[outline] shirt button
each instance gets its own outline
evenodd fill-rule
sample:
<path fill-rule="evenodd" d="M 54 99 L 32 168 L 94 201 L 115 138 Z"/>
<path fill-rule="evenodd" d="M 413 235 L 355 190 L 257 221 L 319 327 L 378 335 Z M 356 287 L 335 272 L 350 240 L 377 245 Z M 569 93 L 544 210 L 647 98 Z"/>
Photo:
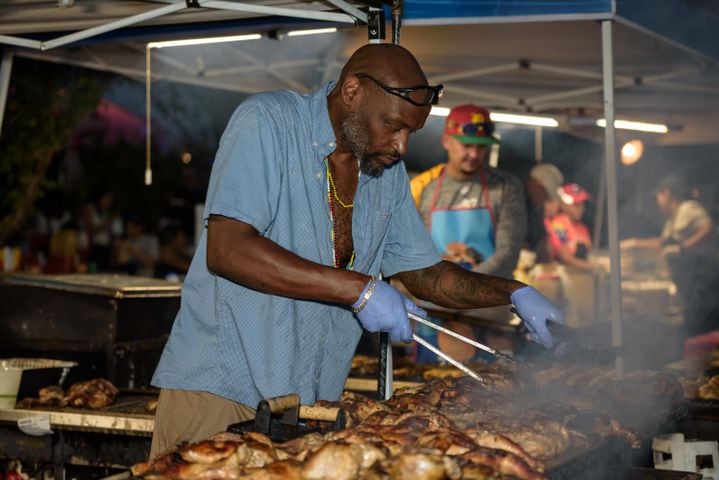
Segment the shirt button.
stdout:
<path fill-rule="evenodd" d="M 318 142 L 314 142 L 312 143 L 313 147 L 318 147 Z"/>

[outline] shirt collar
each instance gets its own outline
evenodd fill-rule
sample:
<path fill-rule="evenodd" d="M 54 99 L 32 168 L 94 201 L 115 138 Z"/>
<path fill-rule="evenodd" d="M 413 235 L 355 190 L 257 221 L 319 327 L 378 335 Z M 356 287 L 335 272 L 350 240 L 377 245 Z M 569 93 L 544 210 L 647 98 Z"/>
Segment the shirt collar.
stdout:
<path fill-rule="evenodd" d="M 310 108 L 311 118 L 314 120 L 311 127 L 312 142 L 313 146 L 320 154 L 319 158 L 322 159 L 336 149 L 336 140 L 333 128 L 330 120 L 327 102 L 327 98 L 335 85 L 335 81 L 330 81 L 317 91 L 311 93 L 310 100 Z"/>

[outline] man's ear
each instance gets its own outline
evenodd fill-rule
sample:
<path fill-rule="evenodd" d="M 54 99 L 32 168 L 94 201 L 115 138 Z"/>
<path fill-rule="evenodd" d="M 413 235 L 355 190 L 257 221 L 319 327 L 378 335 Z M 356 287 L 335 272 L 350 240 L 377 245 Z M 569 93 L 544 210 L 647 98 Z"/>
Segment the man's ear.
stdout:
<path fill-rule="evenodd" d="M 343 102 L 347 105 L 352 104 L 356 98 L 360 93 L 361 87 L 360 80 L 354 75 L 351 74 L 346 77 L 344 81 L 341 89 Z"/>
<path fill-rule="evenodd" d="M 448 134 L 444 133 L 442 133 L 441 140 L 441 142 L 444 148 L 446 149 L 450 148 L 449 147 L 450 136 Z"/>

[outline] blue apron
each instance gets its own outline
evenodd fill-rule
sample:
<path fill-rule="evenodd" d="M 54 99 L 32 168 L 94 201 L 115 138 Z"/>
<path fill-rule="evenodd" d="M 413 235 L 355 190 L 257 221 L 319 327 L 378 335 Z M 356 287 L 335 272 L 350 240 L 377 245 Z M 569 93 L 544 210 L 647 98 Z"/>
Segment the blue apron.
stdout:
<path fill-rule="evenodd" d="M 439 209 L 435 208 L 441 190 L 446 170 L 444 168 L 439 177 L 430 207 L 430 226 L 431 236 L 440 253 L 445 253 L 449 242 L 461 242 L 474 249 L 481 254 L 483 260 L 488 259 L 495 251 L 495 230 L 494 219 L 489 201 L 489 192 L 485 180 L 484 171 L 480 170 L 484 206 L 473 208 L 451 209 Z"/>
<path fill-rule="evenodd" d="M 472 208 L 450 209 L 439 209 L 435 208 L 442 186 L 446 169 L 443 169 L 438 179 L 437 184 L 430 207 L 430 231 L 432 239 L 440 253 L 446 253 L 447 245 L 452 242 L 461 242 L 474 249 L 481 254 L 483 261 L 487 260 L 495 251 L 495 224 L 489 200 L 489 192 L 485 180 L 484 171 L 480 169 L 480 175 L 482 186 L 482 194 L 484 206 Z M 414 361 L 420 363 L 433 363 L 437 361 L 436 355 L 429 350 L 414 343 Z M 434 346 L 438 347 L 437 331 L 418 323 L 415 328 L 417 334 Z M 478 349 L 471 361 L 482 360 L 489 362 L 494 361 L 494 357 Z M 442 324 L 441 319 L 431 318 L 435 323 Z"/>

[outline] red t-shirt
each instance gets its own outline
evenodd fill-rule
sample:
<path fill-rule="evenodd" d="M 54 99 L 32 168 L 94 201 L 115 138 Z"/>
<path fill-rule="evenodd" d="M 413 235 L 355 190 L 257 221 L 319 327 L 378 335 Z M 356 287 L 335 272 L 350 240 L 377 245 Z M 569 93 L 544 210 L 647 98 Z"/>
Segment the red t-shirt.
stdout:
<path fill-rule="evenodd" d="M 576 256 L 579 245 L 583 245 L 583 249 L 588 253 L 591 249 L 591 236 L 586 226 L 581 222 L 573 222 L 565 213 L 559 213 L 551 218 L 544 218 L 545 226 L 548 236 L 551 256 L 555 261 L 558 257 L 558 252 L 561 246 L 568 248 L 572 255 Z"/>

